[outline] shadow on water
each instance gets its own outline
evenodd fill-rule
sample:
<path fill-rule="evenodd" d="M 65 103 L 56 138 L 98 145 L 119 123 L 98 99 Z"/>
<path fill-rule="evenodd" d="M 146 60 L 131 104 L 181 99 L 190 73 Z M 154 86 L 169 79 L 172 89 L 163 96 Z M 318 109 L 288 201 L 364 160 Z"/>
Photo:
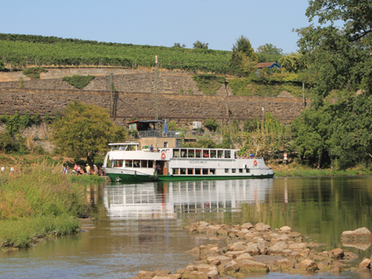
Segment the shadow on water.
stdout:
<path fill-rule="evenodd" d="M 194 247 L 218 241 L 204 236 L 191 236 L 184 227 L 194 222 L 203 220 L 231 224 L 253 223 L 262 222 L 269 224 L 274 229 L 286 225 L 317 242 L 325 243 L 324 249 L 329 250 L 339 247 L 359 255 L 358 262 L 371 255 L 370 243 L 341 243 L 340 234 L 346 230 L 354 230 L 360 227 L 372 228 L 370 215 L 372 200 L 372 181 L 370 177 L 341 178 L 302 178 L 280 179 L 173 182 L 126 184 L 112 184 L 88 187 L 87 198 L 96 204 L 99 219 L 87 232 L 72 236 L 49 240 L 32 248 L 0 255 L 0 278 L 44 278 L 49 277 L 68 278 L 129 278 L 136 275 L 140 270 L 166 269 L 174 271 L 185 266 L 196 259 L 184 252 Z M 360 278 L 351 272 L 343 274 L 342 278 Z M 281 278 L 285 274 L 269 273 L 268 278 Z M 330 274 L 322 274 L 322 277 L 335 277 Z M 285 275 L 288 279 L 294 276 Z"/>

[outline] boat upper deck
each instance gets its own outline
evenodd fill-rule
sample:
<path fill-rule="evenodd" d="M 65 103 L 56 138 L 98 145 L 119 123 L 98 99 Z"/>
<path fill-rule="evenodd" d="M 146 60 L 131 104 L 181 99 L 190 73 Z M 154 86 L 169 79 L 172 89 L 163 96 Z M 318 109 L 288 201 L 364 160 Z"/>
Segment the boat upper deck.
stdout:
<path fill-rule="evenodd" d="M 256 158 L 253 156 L 238 156 L 238 149 L 209 148 L 196 148 L 190 147 L 186 148 L 154 148 L 151 146 L 144 146 L 141 150 L 139 147 L 139 143 L 133 142 L 126 143 L 113 143 L 109 144 L 111 152 L 116 151 L 135 152 L 140 153 L 142 157 L 146 156 L 143 152 L 147 153 L 149 157 L 154 157 L 150 155 L 159 154 L 164 154 L 167 159 L 173 158 L 186 159 L 243 159 Z"/>

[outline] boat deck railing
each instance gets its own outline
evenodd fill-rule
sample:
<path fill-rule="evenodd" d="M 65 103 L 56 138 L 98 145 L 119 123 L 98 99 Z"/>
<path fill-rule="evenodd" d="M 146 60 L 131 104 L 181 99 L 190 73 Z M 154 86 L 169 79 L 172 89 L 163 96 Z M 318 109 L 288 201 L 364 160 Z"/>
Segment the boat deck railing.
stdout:
<path fill-rule="evenodd" d="M 166 133 L 162 132 L 164 131 L 156 130 L 150 130 L 146 131 L 139 131 L 138 133 L 139 137 L 143 138 L 150 137 L 172 137 L 181 138 L 182 136 L 182 132 L 174 131 L 169 131 Z"/>

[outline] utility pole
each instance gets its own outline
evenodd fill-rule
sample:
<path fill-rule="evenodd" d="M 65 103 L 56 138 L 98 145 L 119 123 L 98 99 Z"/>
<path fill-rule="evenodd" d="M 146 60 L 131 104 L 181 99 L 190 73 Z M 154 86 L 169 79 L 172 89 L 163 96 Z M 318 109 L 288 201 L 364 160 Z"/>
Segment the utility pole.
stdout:
<path fill-rule="evenodd" d="M 157 71 L 158 59 L 157 61 L 158 56 L 156 54 L 155 56 L 155 120 L 158 120 L 158 100 L 157 83 Z M 157 121 L 156 124 L 157 130 L 159 130 L 159 125 Z"/>
<path fill-rule="evenodd" d="M 305 109 L 305 97 L 304 93 L 305 87 L 304 82 L 302 82 L 302 86 L 303 96 L 303 106 Z"/>
<path fill-rule="evenodd" d="M 112 116 L 113 99 L 112 84 L 112 73 L 110 73 L 110 91 L 111 95 L 110 100 L 110 116 Z"/>

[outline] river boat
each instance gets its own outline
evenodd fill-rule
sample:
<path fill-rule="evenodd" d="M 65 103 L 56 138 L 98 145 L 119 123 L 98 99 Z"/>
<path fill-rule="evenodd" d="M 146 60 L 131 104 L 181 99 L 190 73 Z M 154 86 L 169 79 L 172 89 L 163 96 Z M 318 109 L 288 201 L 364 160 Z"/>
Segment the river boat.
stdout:
<path fill-rule="evenodd" d="M 103 166 L 103 170 L 110 177 L 112 181 L 120 182 L 142 182 L 161 181 L 204 180 L 263 178 L 272 178 L 274 174 L 273 170 L 266 167 L 263 158 L 257 157 L 239 157 L 237 149 L 201 148 L 169 148 L 153 149 L 150 145 L 140 149 L 138 142 L 127 142 L 125 143 L 109 143 L 110 150 L 106 155 Z"/>

